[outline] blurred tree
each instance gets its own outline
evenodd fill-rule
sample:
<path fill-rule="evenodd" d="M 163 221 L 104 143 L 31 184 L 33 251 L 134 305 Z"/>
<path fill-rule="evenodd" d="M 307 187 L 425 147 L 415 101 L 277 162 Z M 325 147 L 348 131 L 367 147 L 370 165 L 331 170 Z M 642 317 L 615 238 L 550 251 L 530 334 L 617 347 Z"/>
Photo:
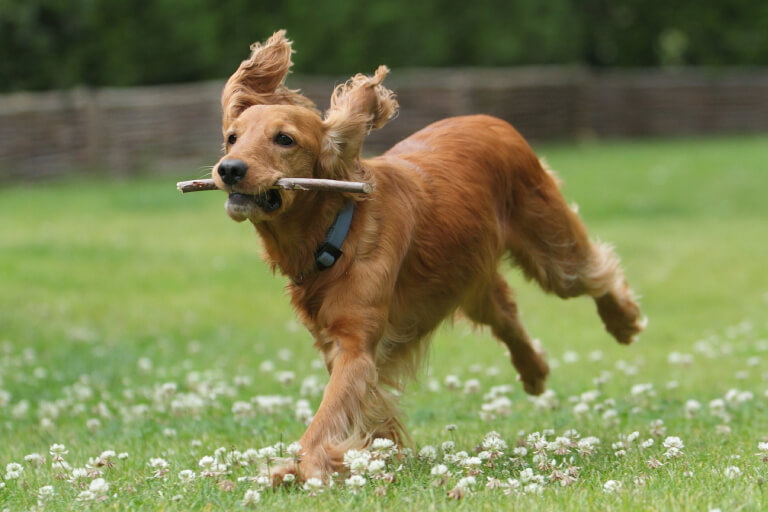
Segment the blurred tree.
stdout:
<path fill-rule="evenodd" d="M 682 0 L 675 2 L 656 0 L 481 0 L 471 3 L 433 0 L 372 2 L 356 0 L 315 0 L 311 3 L 231 0 L 0 0 L 0 90 L 5 91 L 71 87 L 76 85 L 111 86 L 190 81 L 226 77 L 240 60 L 247 56 L 250 43 L 268 37 L 275 29 L 286 28 L 299 50 L 295 57 L 299 72 L 343 75 L 372 70 L 382 62 L 394 68 L 442 66 L 496 66 L 581 63 L 592 66 L 733 65 L 768 65 L 768 3 L 751 0 Z"/>

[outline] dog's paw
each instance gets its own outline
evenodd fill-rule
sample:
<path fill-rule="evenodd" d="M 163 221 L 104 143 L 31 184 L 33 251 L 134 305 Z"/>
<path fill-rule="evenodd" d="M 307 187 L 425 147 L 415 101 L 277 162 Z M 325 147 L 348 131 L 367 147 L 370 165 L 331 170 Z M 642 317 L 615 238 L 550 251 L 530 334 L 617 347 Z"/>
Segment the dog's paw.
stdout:
<path fill-rule="evenodd" d="M 646 327 L 648 322 L 647 317 L 642 317 L 640 310 L 630 291 L 625 288 L 620 294 L 614 293 L 607 294 L 602 297 L 595 299 L 599 315 L 603 321 L 606 330 L 621 344 L 629 345 L 637 341 L 639 335 Z"/>
<path fill-rule="evenodd" d="M 537 338 L 529 345 L 522 349 L 512 353 L 512 362 L 518 373 L 518 380 L 522 382 L 524 391 L 529 394 L 534 395 L 539 395 L 546 390 L 546 380 L 549 373 L 549 368 L 545 359 L 545 351 Z"/>
<path fill-rule="evenodd" d="M 277 487 L 285 485 L 298 484 L 302 483 L 297 464 L 290 462 L 279 466 L 271 470 L 269 473 L 273 487 Z"/>
<path fill-rule="evenodd" d="M 322 479 L 324 472 L 321 465 L 313 463 L 311 459 L 305 459 L 298 463 L 290 461 L 281 464 L 270 470 L 269 474 L 273 487 L 302 484 L 311 478 L 317 478 Z"/>

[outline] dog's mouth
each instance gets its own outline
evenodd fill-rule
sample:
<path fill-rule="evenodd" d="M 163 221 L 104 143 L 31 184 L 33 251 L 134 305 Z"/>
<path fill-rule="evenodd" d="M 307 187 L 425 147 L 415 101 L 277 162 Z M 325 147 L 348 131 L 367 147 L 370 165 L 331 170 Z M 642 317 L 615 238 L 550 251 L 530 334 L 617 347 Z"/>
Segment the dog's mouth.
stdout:
<path fill-rule="evenodd" d="M 282 205 L 282 197 L 280 193 L 277 189 L 270 189 L 259 194 L 251 195 L 234 192 L 229 194 L 225 207 L 230 217 L 239 222 L 250 218 L 256 208 L 268 214 L 276 211 L 280 209 Z"/>

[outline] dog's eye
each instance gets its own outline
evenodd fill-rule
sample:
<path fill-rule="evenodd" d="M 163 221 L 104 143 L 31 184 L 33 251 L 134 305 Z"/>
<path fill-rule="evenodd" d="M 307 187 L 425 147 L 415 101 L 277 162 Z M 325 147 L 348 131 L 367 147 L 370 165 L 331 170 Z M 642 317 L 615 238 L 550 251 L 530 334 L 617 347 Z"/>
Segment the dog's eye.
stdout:
<path fill-rule="evenodd" d="M 230 134 L 227 139 L 227 143 L 230 145 L 234 145 L 237 140 L 237 136 L 234 134 Z"/>
<path fill-rule="evenodd" d="M 274 143 L 275 143 L 281 146 L 285 146 L 285 147 L 294 145 L 295 143 L 294 139 L 288 135 L 282 133 L 278 133 L 274 139 Z"/>

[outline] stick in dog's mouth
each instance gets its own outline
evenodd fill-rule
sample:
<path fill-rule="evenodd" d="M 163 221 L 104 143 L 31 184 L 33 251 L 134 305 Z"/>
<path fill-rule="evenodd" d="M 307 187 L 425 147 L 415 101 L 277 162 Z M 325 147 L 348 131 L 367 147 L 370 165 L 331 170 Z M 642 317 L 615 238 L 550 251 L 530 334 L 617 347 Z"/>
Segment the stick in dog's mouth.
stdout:
<path fill-rule="evenodd" d="M 369 183 L 334 180 L 303 178 L 281 178 L 277 180 L 272 189 L 264 193 L 269 195 L 273 191 L 277 192 L 276 189 L 295 190 L 304 190 L 308 191 L 312 190 L 346 192 L 351 193 L 370 194 L 373 190 L 373 186 Z M 200 179 L 194 180 L 177 182 L 177 189 L 183 193 L 207 190 L 218 190 L 213 179 Z"/>

